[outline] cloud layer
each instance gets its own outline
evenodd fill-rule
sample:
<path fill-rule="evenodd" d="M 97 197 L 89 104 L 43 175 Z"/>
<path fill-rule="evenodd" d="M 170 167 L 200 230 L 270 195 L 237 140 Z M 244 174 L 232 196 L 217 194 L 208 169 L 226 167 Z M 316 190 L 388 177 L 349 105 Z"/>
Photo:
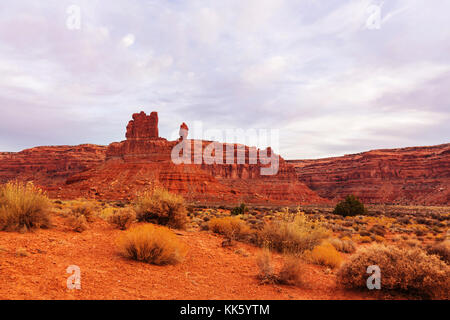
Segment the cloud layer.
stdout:
<path fill-rule="evenodd" d="M 390 0 L 383 3 L 369 0 L 325 1 L 312 0 L 146 1 L 137 0 L 105 1 L 18 1 L 10 2 L 0 13 L 0 151 L 15 151 L 38 145 L 93 143 L 102 144 L 123 140 L 125 126 L 132 112 L 157 110 L 160 116 L 160 134 L 169 138 L 182 122 L 203 121 L 203 128 L 259 128 L 280 130 L 280 152 L 286 158 L 311 158 L 340 155 L 372 149 L 445 143 L 450 141 L 450 19 L 450 3 L 445 0 Z M 68 19 L 73 22 L 73 4 L 80 9 L 79 28 L 68 28 Z M 371 28 L 367 20 L 375 19 L 373 7 L 380 8 L 378 28 Z"/>

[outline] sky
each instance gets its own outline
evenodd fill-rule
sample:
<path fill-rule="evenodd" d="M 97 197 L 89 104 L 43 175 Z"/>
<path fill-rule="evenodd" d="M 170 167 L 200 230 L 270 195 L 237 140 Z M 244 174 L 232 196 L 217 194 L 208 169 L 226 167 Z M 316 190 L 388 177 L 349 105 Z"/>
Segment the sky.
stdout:
<path fill-rule="evenodd" d="M 125 139 L 125 127 L 134 112 L 158 111 L 160 135 L 169 139 L 174 138 L 182 121 L 190 125 L 201 122 L 204 130 L 249 129 L 278 131 L 277 150 L 285 159 L 319 158 L 360 152 L 375 149 L 450 143 L 450 1 L 446 0 L 229 0 L 225 1 L 173 0 L 168 1 L 118 0 L 114 1 L 2 0 L 0 14 L 0 151 L 16 151 L 40 145 L 74 145 L 83 143 L 106 144 Z M 206 133 L 195 132 L 190 137 L 205 138 Z"/>

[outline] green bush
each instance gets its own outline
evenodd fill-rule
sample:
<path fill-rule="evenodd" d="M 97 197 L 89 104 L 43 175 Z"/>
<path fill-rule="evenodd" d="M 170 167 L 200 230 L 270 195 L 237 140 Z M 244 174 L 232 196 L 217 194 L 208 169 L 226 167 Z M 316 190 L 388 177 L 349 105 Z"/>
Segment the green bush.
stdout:
<path fill-rule="evenodd" d="M 335 214 L 341 215 L 345 217 L 346 216 L 351 216 L 362 215 L 366 213 L 367 213 L 367 211 L 363 204 L 356 196 L 352 195 L 348 195 L 345 199 L 337 204 L 333 212 Z"/>
<path fill-rule="evenodd" d="M 247 207 L 244 203 L 241 203 L 240 206 L 236 207 L 231 210 L 231 215 L 239 215 L 244 214 L 250 210 Z"/>

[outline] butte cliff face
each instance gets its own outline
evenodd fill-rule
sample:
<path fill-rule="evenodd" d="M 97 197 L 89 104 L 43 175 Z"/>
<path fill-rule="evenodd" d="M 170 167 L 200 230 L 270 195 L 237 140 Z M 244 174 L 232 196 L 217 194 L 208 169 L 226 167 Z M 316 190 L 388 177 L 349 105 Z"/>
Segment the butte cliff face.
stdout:
<path fill-rule="evenodd" d="M 0 153 L 0 183 L 4 183 L 10 180 L 17 179 L 28 181 L 33 181 L 40 185 L 48 187 L 53 187 L 64 183 L 69 176 L 96 166 L 104 162 L 106 151 L 106 146 L 90 145 L 86 144 L 75 146 L 60 146 L 38 147 L 24 150 L 20 152 L 4 152 Z"/>
<path fill-rule="evenodd" d="M 299 180 L 304 183 L 321 196 L 333 200 L 339 200 L 349 194 L 354 194 L 367 203 L 386 203 L 409 204 L 438 205 L 450 205 L 450 144 L 444 144 L 430 147 L 417 147 L 383 150 L 377 150 L 339 157 L 311 160 L 293 160 L 288 162 L 295 166 Z"/>
<path fill-rule="evenodd" d="M 179 164 L 172 161 L 174 148 L 182 143 L 193 150 L 201 150 L 201 156 L 211 145 L 212 141 L 188 140 L 188 127 L 184 122 L 180 127 L 180 140 L 170 141 L 158 136 L 158 117 L 155 111 L 148 116 L 143 112 L 134 114 L 127 127 L 126 140 L 110 144 L 106 151 L 105 161 L 89 170 L 72 175 L 67 179 L 66 184 L 55 196 L 66 197 L 82 196 L 109 199 L 131 199 L 140 191 L 159 185 L 163 186 L 170 191 L 182 194 L 189 199 L 212 202 L 233 201 L 259 202 L 278 201 L 305 203 L 326 201 L 297 180 L 294 166 L 287 164 L 280 156 L 278 173 L 274 175 L 261 175 L 261 169 L 269 165 L 261 163 L 260 154 L 271 155 L 271 150 L 260 150 L 246 146 L 219 144 L 223 151 L 222 163 L 210 163 L 202 156 L 200 162 L 195 162 L 195 152 Z M 234 158 L 233 162 L 227 162 L 226 155 L 227 146 L 235 154 L 242 154 L 243 163 Z M 216 157 L 219 153 L 219 146 L 211 153 Z M 182 151 L 178 156 L 185 153 Z"/>

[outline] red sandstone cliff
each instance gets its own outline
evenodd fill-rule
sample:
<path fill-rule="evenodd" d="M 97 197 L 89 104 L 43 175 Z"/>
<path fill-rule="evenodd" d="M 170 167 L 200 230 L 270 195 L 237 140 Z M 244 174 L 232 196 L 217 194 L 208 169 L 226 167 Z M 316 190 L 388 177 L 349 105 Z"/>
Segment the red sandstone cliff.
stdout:
<path fill-rule="evenodd" d="M 351 193 L 358 196 L 367 203 L 391 203 L 448 205 L 450 201 L 450 144 L 428 147 L 420 147 L 386 150 L 378 150 L 340 157 L 312 160 L 300 160 L 286 161 L 280 157 L 277 175 L 261 175 L 261 169 L 268 166 L 261 162 L 261 154 L 271 155 L 272 150 L 258 150 L 247 146 L 222 144 L 222 164 L 208 164 L 203 157 L 199 163 L 195 164 L 195 155 L 191 155 L 191 163 L 174 164 L 171 157 L 172 150 L 184 140 L 193 150 L 197 148 L 203 152 L 211 145 L 211 141 L 188 140 L 188 127 L 184 122 L 180 127 L 180 140 L 172 141 L 159 137 L 157 112 L 147 115 L 143 112 L 134 114 L 126 129 L 126 141 L 111 143 L 108 147 L 93 145 L 38 147 L 15 153 L 7 152 L 0 153 L 0 184 L 12 179 L 31 180 L 47 189 L 52 197 L 75 198 L 80 196 L 107 199 L 128 199 L 134 197 L 137 192 L 156 185 L 162 185 L 174 192 L 181 193 L 189 199 L 220 202 L 241 201 L 261 203 L 279 201 L 294 203 L 323 202 L 324 198 L 338 200 Z M 227 149 L 234 156 L 233 161 L 227 164 Z M 219 148 L 211 154 L 219 159 Z M 236 161 L 239 154 L 244 163 Z"/>
<path fill-rule="evenodd" d="M 320 202 L 325 200 L 321 198 L 302 183 L 298 181 L 294 167 L 288 164 L 280 157 L 279 162 L 279 169 L 276 175 L 261 175 L 261 169 L 270 165 L 261 163 L 260 153 L 270 156 L 272 150 L 259 150 L 239 145 L 228 145 L 236 156 L 242 148 L 243 164 L 237 163 L 237 157 L 233 157 L 233 162 L 226 165 L 227 145 L 223 145 L 223 164 L 207 164 L 204 159 L 195 165 L 195 145 L 200 146 L 201 154 L 210 145 L 212 141 L 187 140 L 188 128 L 184 122 L 180 128 L 180 139 L 175 141 L 168 141 L 158 136 L 157 113 L 152 113 L 149 117 L 142 112 L 134 115 L 127 127 L 126 140 L 118 143 L 111 143 L 107 148 L 105 162 L 86 171 L 75 174 L 67 179 L 66 186 L 57 192 L 54 196 L 69 197 L 79 196 L 112 199 L 130 199 L 139 191 L 157 185 L 161 185 L 173 192 L 181 193 L 189 199 L 208 201 L 237 201 L 256 202 L 279 201 L 298 203 Z M 191 147 L 192 154 L 189 161 L 176 165 L 172 160 L 172 150 L 183 141 Z"/>
<path fill-rule="evenodd" d="M 444 144 L 430 147 L 417 147 L 383 150 L 375 150 L 367 152 L 339 157 L 328 158 L 313 160 L 293 160 L 287 161 L 295 166 L 299 180 L 323 197 L 334 200 L 340 199 L 349 194 L 354 194 L 367 203 L 391 203 L 437 205 L 450 205 L 450 144 Z"/>
<path fill-rule="evenodd" d="M 0 183 L 4 183 L 10 180 L 17 179 L 28 181 L 32 180 L 41 186 L 51 187 L 65 182 L 68 177 L 74 174 L 96 166 L 103 162 L 105 158 L 106 147 L 102 146 L 85 144 L 76 146 L 51 146 L 37 147 L 24 150 L 20 152 L 0 152 Z"/>

